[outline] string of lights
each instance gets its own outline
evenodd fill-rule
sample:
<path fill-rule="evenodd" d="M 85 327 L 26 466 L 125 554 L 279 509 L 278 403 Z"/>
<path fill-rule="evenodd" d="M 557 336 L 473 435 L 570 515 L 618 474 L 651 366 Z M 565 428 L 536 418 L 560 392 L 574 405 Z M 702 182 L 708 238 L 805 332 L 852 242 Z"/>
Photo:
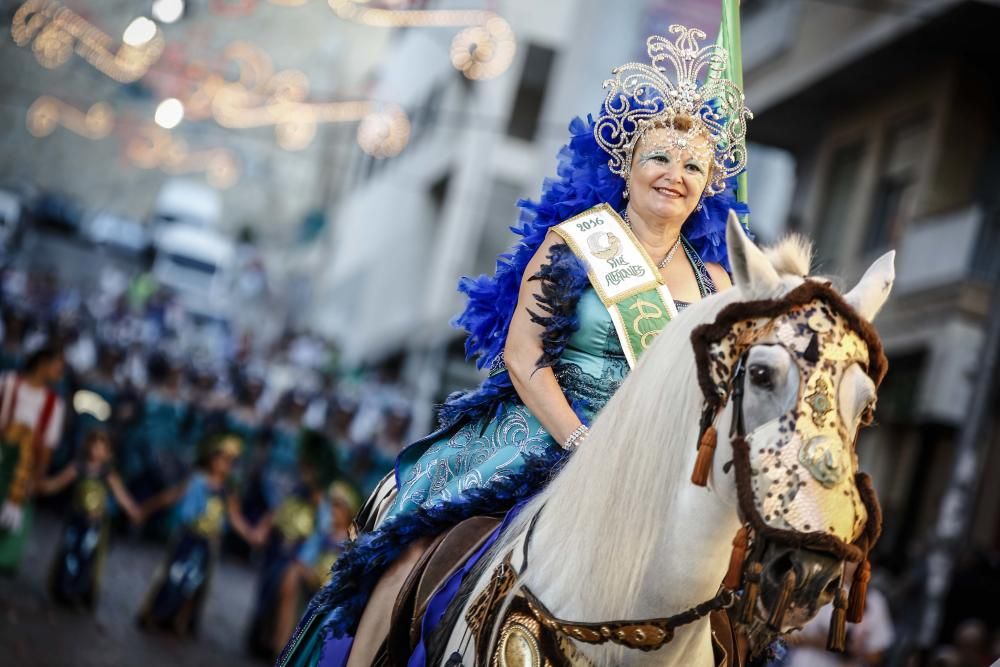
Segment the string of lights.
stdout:
<path fill-rule="evenodd" d="M 452 65 L 470 79 L 479 80 L 495 78 L 507 70 L 511 64 L 516 51 L 516 39 L 510 24 L 496 13 L 488 10 L 423 10 L 378 8 L 367 6 L 366 0 L 328 0 L 329 5 L 339 18 L 372 27 L 392 28 L 439 27 L 465 27 L 453 39 L 450 52 Z"/>
<path fill-rule="evenodd" d="M 26 114 L 26 125 L 29 133 L 39 138 L 51 135 L 57 127 L 61 126 L 80 136 L 93 140 L 103 139 L 111 134 L 114 126 L 115 117 L 110 105 L 104 102 L 93 103 L 86 111 L 82 111 L 52 96 L 44 95 L 33 101 Z"/>
<path fill-rule="evenodd" d="M 213 187 L 225 190 L 238 182 L 241 172 L 239 161 L 231 151 L 223 148 L 215 148 L 192 151 L 184 140 L 172 136 L 170 132 L 154 125 L 144 124 L 129 139 L 125 146 L 125 155 L 136 166 L 143 169 L 160 169 L 166 173 L 176 175 L 196 173 L 204 173 L 206 181 Z"/>
<path fill-rule="evenodd" d="M 21 47 L 30 46 L 38 62 L 44 67 L 53 69 L 66 63 L 75 53 L 104 74 L 121 83 L 129 83 L 139 80 L 159 58 L 165 48 L 165 40 L 156 23 L 144 17 L 134 19 L 124 31 L 121 44 L 115 49 L 115 40 L 82 17 L 54 0 L 26 0 L 15 13 L 12 22 L 11 32 L 14 43 Z"/>

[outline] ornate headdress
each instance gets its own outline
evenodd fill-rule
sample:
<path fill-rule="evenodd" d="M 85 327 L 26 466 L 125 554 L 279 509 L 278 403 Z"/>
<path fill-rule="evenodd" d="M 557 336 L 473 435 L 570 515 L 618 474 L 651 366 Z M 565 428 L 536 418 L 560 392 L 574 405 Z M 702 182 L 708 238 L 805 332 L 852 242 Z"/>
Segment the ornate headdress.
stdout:
<path fill-rule="evenodd" d="M 614 77 L 605 81 L 604 86 L 608 91 L 602 114 L 595 127 L 594 136 L 600 146 L 611 155 L 608 165 L 612 172 L 627 179 L 630 171 L 634 147 L 645 131 L 653 127 L 672 127 L 675 117 L 686 116 L 696 122 L 675 140 L 676 147 L 682 149 L 700 132 L 705 131 L 714 150 L 712 175 L 705 192 L 707 197 L 725 191 L 725 181 L 745 169 L 747 156 L 745 144 L 746 121 L 753 116 L 744 104 L 744 95 L 738 86 L 724 77 L 728 62 L 728 53 L 723 47 L 713 44 L 699 48 L 699 41 L 707 37 L 703 31 L 675 24 L 669 27 L 669 33 L 679 35 L 672 43 L 667 37 L 656 35 L 647 38 L 647 49 L 652 65 L 630 62 L 613 70 Z M 665 63 L 669 63 L 676 74 L 676 83 L 668 78 Z M 707 77 L 699 86 L 698 75 L 707 68 Z"/>

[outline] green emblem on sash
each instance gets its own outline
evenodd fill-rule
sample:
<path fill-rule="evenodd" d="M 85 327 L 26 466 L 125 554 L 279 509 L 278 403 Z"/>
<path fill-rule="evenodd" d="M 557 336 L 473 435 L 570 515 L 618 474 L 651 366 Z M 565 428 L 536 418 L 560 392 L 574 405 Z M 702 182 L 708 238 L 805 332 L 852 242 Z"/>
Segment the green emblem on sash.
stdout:
<path fill-rule="evenodd" d="M 639 356 L 677 313 L 676 306 L 657 268 L 630 229 L 613 209 L 606 204 L 601 204 L 567 220 L 553 228 L 568 244 L 585 265 L 592 285 L 611 315 L 624 352 L 630 365 L 634 367 Z"/>

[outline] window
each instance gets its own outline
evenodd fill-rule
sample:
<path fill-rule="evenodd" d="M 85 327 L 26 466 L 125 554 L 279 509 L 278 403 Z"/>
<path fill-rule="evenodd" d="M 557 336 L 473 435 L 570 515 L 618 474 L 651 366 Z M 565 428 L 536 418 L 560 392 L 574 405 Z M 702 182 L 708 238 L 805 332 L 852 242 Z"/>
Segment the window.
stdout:
<path fill-rule="evenodd" d="M 551 49 L 533 44 L 529 44 L 507 129 L 508 135 L 512 137 L 532 141 L 537 133 L 545 92 L 555 56 L 555 52 Z"/>
<path fill-rule="evenodd" d="M 451 174 L 447 173 L 432 184 L 428 192 L 433 211 L 432 214 L 432 220 L 434 224 L 440 223 L 445 203 L 447 199 L 450 182 Z"/>
<path fill-rule="evenodd" d="M 912 202 L 915 192 L 921 157 L 927 146 L 927 122 L 924 116 L 909 118 L 891 129 L 884 145 L 883 156 L 872 204 L 871 215 L 865 237 L 863 249 L 870 252 L 884 249 L 898 239 L 904 225 L 912 212 Z"/>
<path fill-rule="evenodd" d="M 841 248 L 840 243 L 850 215 L 851 206 L 857 190 L 865 146 L 862 140 L 838 148 L 832 155 L 821 208 L 818 216 L 818 225 L 814 232 L 816 257 L 821 266 L 828 266 L 838 260 Z"/>

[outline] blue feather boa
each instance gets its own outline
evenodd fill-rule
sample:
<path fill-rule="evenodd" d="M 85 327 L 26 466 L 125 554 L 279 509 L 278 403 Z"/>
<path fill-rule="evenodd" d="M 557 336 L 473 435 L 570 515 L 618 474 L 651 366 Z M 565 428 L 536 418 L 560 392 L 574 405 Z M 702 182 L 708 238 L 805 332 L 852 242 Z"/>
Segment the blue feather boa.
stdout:
<path fill-rule="evenodd" d="M 439 500 L 412 511 L 393 516 L 375 531 L 362 534 L 350 544 L 333 566 L 330 581 L 313 597 L 304 620 L 318 614 L 329 614 L 321 626 L 324 636 L 342 637 L 354 633 L 371 591 L 388 565 L 395 561 L 407 545 L 419 538 L 436 535 L 472 516 L 506 512 L 518 502 L 537 493 L 558 469 L 565 457 L 565 451 L 558 447 L 552 447 L 543 454 L 525 456 L 524 468 L 516 474 L 491 481 L 488 487 L 469 489 L 448 501 Z"/>

